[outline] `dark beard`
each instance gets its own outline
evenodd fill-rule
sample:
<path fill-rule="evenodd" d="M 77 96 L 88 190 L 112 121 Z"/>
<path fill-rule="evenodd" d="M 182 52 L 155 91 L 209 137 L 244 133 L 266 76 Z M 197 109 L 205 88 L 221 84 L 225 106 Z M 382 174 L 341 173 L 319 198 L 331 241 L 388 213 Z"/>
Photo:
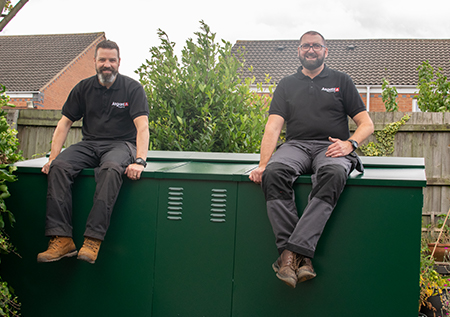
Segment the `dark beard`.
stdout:
<path fill-rule="evenodd" d="M 317 59 L 313 61 L 309 61 L 305 58 L 303 58 L 300 56 L 299 55 L 299 59 L 303 67 L 307 69 L 312 71 L 318 68 L 323 64 L 325 56 L 322 58 L 317 57 Z"/>

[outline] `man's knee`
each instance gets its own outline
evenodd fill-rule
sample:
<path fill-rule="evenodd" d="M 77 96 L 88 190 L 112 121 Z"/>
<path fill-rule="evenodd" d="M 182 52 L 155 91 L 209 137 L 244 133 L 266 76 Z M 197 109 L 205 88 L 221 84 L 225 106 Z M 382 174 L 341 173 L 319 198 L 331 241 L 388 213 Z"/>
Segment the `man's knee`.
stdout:
<path fill-rule="evenodd" d="M 50 178 L 55 177 L 69 177 L 73 178 L 77 173 L 74 169 L 73 165 L 70 163 L 64 160 L 60 159 L 56 159 L 52 161 L 50 166 L 48 175 Z"/>
<path fill-rule="evenodd" d="M 288 200 L 292 199 L 293 195 L 293 191 L 292 186 L 294 178 L 295 171 L 291 168 L 284 164 L 280 163 L 270 163 L 266 168 L 262 176 L 262 186 L 266 199 L 266 201 L 278 199 L 283 200 Z"/>
<path fill-rule="evenodd" d="M 348 175 L 346 170 L 344 166 L 338 165 L 324 165 L 317 171 L 316 176 L 317 181 L 311 193 L 311 198 L 315 197 L 324 201 L 328 203 L 333 206 L 337 203 L 337 201 L 345 186 Z"/>
<path fill-rule="evenodd" d="M 99 170 L 112 170 L 116 171 L 121 174 L 124 170 L 124 167 L 117 163 L 118 162 L 109 161 L 104 163 L 100 166 L 99 165 Z"/>
<path fill-rule="evenodd" d="M 96 173 L 97 177 L 101 176 L 99 175 L 112 174 L 112 176 L 116 176 L 121 177 L 125 170 L 125 168 L 116 162 L 110 161 L 104 163 L 100 166 L 95 169 L 95 175 Z"/>

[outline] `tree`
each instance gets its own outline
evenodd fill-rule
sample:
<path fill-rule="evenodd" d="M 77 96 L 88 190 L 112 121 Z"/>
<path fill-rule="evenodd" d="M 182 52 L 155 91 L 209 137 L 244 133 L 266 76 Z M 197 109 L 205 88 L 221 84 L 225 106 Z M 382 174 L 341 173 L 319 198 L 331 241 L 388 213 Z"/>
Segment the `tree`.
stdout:
<path fill-rule="evenodd" d="M 0 0 L 0 7 L 1 11 L 0 13 L 3 18 L 0 22 L 0 33 L 4 28 L 20 10 L 28 1 L 29 0 L 21 0 L 14 6 L 11 5 L 11 1 L 9 0 Z"/>
<path fill-rule="evenodd" d="M 383 78 L 382 87 L 382 100 L 385 106 L 387 112 L 394 112 L 398 111 L 398 104 L 396 100 L 398 93 L 396 88 L 390 85 L 389 81 L 387 79 Z"/>
<path fill-rule="evenodd" d="M 15 253 L 15 248 L 9 240 L 8 235 L 4 232 L 5 222 L 5 216 L 11 225 L 15 222 L 14 216 L 7 208 L 5 201 L 10 195 L 8 188 L 7 183 L 16 181 L 17 177 L 13 173 L 17 168 L 11 164 L 23 158 L 18 148 L 19 143 L 16 137 L 17 131 L 9 127 L 6 118 L 6 114 L 1 108 L 5 106 L 10 106 L 8 96 L 4 95 L 5 89 L 4 85 L 0 85 L 0 253 L 4 254 Z M 0 316 L 18 316 L 19 305 L 17 298 L 6 282 L 0 278 Z"/>
<path fill-rule="evenodd" d="M 419 109 L 424 112 L 450 112 L 450 83 L 447 77 L 442 72 L 442 68 L 440 68 L 435 72 L 433 68 L 428 61 L 424 61 L 417 69 L 419 78 L 418 86 L 419 92 L 417 98 Z"/>
<path fill-rule="evenodd" d="M 7 182 L 13 182 L 18 179 L 13 173 L 17 168 L 11 164 L 23 158 L 20 151 L 18 150 L 19 144 L 17 137 L 16 138 L 17 131 L 10 128 L 7 122 L 6 115 L 2 108 L 5 106 L 12 106 L 9 102 L 9 97 L 5 95 L 6 87 L 0 83 L 0 254 L 16 253 L 15 249 L 4 230 L 5 223 L 4 216 L 8 218 L 11 225 L 15 222 L 13 214 L 7 209 L 5 201 L 10 195 L 8 189 Z M 19 316 L 20 305 L 17 296 L 15 296 L 12 288 L 4 281 L 0 278 L 0 316 Z M 0 16 L 2 19 L 0 22 L 0 32 L 29 0 L 21 0 L 13 7 L 10 0 L 0 0 Z"/>
<path fill-rule="evenodd" d="M 239 72 L 244 66 L 244 55 L 241 51 L 235 55 L 231 52 L 232 44 L 224 40 L 220 44 L 215 41 L 215 35 L 204 22 L 200 21 L 202 32 L 193 33 L 197 36 L 196 44 L 192 39 L 188 39 L 182 51 L 181 64 L 174 52 L 175 43 L 169 41 L 168 35 L 159 28 L 158 33 L 162 45 L 150 48 L 151 58 L 136 71 L 147 93 L 150 111 L 149 121 L 150 135 L 150 149 L 158 150 L 202 151 L 207 152 L 258 152 L 265 124 L 265 114 L 270 97 L 258 94 L 250 88 L 256 78 L 241 78 Z M 266 83 L 271 80 L 267 74 Z M 269 95 L 273 87 L 269 85 Z M 257 89 L 262 90 L 261 82 Z"/>

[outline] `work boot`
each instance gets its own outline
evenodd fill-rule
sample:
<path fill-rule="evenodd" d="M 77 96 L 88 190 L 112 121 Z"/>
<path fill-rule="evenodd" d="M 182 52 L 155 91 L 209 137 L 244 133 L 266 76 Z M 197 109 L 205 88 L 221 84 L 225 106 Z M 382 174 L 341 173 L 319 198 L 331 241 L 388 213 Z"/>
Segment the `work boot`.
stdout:
<path fill-rule="evenodd" d="M 76 255 L 77 253 L 76 247 L 71 237 L 66 237 L 54 236 L 50 238 L 48 249 L 44 252 L 37 254 L 37 262 L 52 262 L 57 261 L 64 257 L 71 257 Z"/>
<path fill-rule="evenodd" d="M 316 273 L 315 272 L 310 258 L 306 257 L 302 257 L 300 260 L 300 264 L 298 269 L 297 272 L 297 283 L 300 283 L 316 277 Z"/>
<path fill-rule="evenodd" d="M 100 246 L 102 241 L 101 240 L 88 237 L 85 237 L 83 245 L 78 254 L 78 259 L 86 261 L 92 264 L 94 264 L 97 258 Z"/>
<path fill-rule="evenodd" d="M 286 283 L 289 287 L 295 288 L 297 281 L 297 276 L 296 272 L 298 267 L 297 254 L 294 253 L 288 250 L 284 250 L 278 259 L 272 265 L 272 267 L 277 274 L 276 275 L 279 279 Z"/>

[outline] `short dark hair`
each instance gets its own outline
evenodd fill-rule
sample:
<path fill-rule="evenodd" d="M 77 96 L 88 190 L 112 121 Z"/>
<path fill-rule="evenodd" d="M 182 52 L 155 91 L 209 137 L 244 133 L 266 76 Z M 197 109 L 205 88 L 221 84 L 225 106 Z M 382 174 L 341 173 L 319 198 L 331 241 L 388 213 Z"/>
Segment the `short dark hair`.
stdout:
<path fill-rule="evenodd" d="M 309 31 L 305 33 L 300 37 L 300 43 L 301 43 L 303 36 L 308 35 L 306 34 L 311 35 L 319 35 L 322 39 L 325 46 L 326 46 L 326 41 L 324 37 L 318 32 L 314 31 Z"/>
<path fill-rule="evenodd" d="M 98 56 L 97 55 L 97 52 L 99 48 L 108 49 L 113 49 L 117 50 L 118 57 L 120 60 L 120 53 L 118 45 L 113 41 L 107 40 L 103 40 L 97 44 L 94 57 Z"/>

